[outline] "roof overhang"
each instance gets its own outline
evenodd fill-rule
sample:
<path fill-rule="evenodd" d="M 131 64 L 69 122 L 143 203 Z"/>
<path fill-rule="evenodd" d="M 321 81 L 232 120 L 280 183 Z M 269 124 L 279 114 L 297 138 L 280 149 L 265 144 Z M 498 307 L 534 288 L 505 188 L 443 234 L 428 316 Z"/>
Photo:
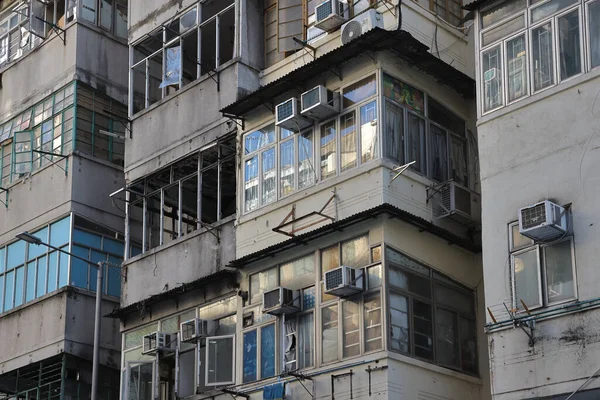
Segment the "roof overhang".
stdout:
<path fill-rule="evenodd" d="M 472 12 L 480 8 L 489 3 L 493 2 L 495 0 L 476 0 L 463 6 L 462 9 Z M 467 18 L 466 16 L 465 19 Z"/>
<path fill-rule="evenodd" d="M 415 68 L 432 77 L 439 83 L 448 86 L 465 98 L 472 99 L 475 94 L 475 81 L 471 78 L 430 53 L 428 47 L 416 39 L 409 33 L 403 30 L 391 31 L 375 28 L 347 44 L 337 48 L 319 57 L 315 60 L 262 87 L 222 109 L 221 112 L 225 115 L 240 117 L 264 104 L 271 104 L 274 98 L 301 85 L 305 82 L 321 75 L 326 71 L 336 71 L 341 65 L 358 56 L 380 51 L 393 51 L 402 59 Z"/>
<path fill-rule="evenodd" d="M 284 251 L 289 250 L 299 245 L 314 241 L 322 237 L 339 231 L 343 229 L 361 222 L 374 219 L 383 214 L 387 214 L 392 218 L 397 218 L 418 227 L 422 231 L 431 233 L 445 240 L 451 245 L 456 245 L 475 253 L 481 253 L 481 244 L 468 240 L 459 236 L 424 219 L 408 212 L 386 203 L 379 206 L 358 213 L 339 221 L 331 223 L 307 233 L 299 235 L 256 252 L 237 259 L 230 263 L 227 267 L 241 268 L 252 263 L 275 256 Z"/>

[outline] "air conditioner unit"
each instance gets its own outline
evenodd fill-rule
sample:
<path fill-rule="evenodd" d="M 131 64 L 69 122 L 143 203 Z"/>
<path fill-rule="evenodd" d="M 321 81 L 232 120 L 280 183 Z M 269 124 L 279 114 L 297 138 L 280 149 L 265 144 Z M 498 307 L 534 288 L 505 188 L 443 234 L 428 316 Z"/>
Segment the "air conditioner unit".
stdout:
<path fill-rule="evenodd" d="M 373 9 L 369 9 L 369 10 L 359 15 L 343 25 L 341 29 L 341 34 L 342 44 L 346 44 L 357 38 L 359 36 L 376 27 L 383 28 L 383 19 L 381 13 L 380 13 Z"/>
<path fill-rule="evenodd" d="M 293 97 L 281 103 L 276 106 L 276 125 L 292 131 L 297 132 L 313 124 L 312 120 L 304 116 L 299 113 L 300 106 L 300 102 L 297 98 Z"/>
<path fill-rule="evenodd" d="M 180 323 L 180 337 L 182 342 L 194 341 L 200 338 L 204 338 L 210 336 L 214 331 L 217 324 L 213 321 L 206 320 L 196 318 Z"/>
<path fill-rule="evenodd" d="M 293 290 L 282 287 L 275 288 L 276 289 L 263 293 L 263 313 L 274 315 L 280 315 L 284 314 L 286 315 L 295 313 L 300 311 L 300 297 L 298 291 Z"/>
<path fill-rule="evenodd" d="M 328 0 L 316 6 L 315 10 L 316 20 L 315 26 L 326 31 L 332 30 L 336 28 L 346 21 L 343 15 L 344 14 L 345 4 L 338 0 Z"/>
<path fill-rule="evenodd" d="M 301 96 L 301 114 L 317 120 L 322 120 L 339 113 L 339 107 L 340 103 L 339 98 L 339 94 L 332 91 L 321 85 L 320 85 L 310 90 L 305 92 Z"/>
<path fill-rule="evenodd" d="M 556 239 L 567 233 L 567 216 L 564 208 L 547 200 L 519 209 L 519 229 L 521 234 L 534 240 L 545 241 Z"/>
<path fill-rule="evenodd" d="M 360 292 L 364 290 L 364 281 L 363 277 L 364 273 L 362 270 L 346 266 L 340 266 L 340 267 L 326 272 L 324 281 L 325 293 L 334 295 L 340 297 L 346 297 Z"/>
<path fill-rule="evenodd" d="M 432 193 L 433 216 L 437 219 L 447 218 L 467 226 L 481 223 L 481 202 L 480 195 L 461 185 L 451 180 L 431 189 Z"/>
<path fill-rule="evenodd" d="M 142 343 L 143 343 L 142 354 L 154 354 L 158 351 L 171 351 L 175 349 L 177 345 L 177 334 L 169 334 L 162 332 L 157 331 L 143 336 Z"/>
<path fill-rule="evenodd" d="M 498 69 L 496 68 L 491 68 L 484 72 L 484 82 L 487 83 L 488 83 L 496 79 L 498 75 Z"/>

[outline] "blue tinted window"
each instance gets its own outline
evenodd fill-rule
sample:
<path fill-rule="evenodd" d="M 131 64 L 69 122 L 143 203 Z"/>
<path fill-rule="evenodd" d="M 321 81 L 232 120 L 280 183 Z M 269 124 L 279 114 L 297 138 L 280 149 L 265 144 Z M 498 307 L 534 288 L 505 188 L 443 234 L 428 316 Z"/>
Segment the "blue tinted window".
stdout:
<path fill-rule="evenodd" d="M 131 257 L 137 256 L 137 255 L 141 254 L 141 247 L 135 246 L 131 246 Z"/>
<path fill-rule="evenodd" d="M 103 245 L 103 250 L 109 253 L 111 253 L 115 255 L 122 256 L 124 255 L 124 244 L 121 242 L 106 238 L 104 238 Z"/>
<path fill-rule="evenodd" d="M 26 302 L 34 299 L 35 297 L 36 270 L 36 261 L 27 264 L 26 279 Z"/>
<path fill-rule="evenodd" d="M 6 311 L 13 308 L 13 303 L 14 281 L 14 270 L 5 275 L 5 282 L 4 305 L 4 311 Z"/>
<path fill-rule="evenodd" d="M 90 290 L 96 291 L 97 283 L 97 276 L 98 266 L 90 266 L 90 283 L 89 281 Z M 101 261 L 106 261 L 107 256 L 103 253 L 92 250 L 91 259 L 92 262 L 97 263 Z M 106 273 L 106 267 L 104 264 L 103 269 L 103 276 L 107 276 Z M 102 291 L 105 292 L 105 290 Z"/>
<path fill-rule="evenodd" d="M 81 260 L 75 258 L 71 258 L 71 280 L 70 284 L 82 288 L 87 288 L 88 274 L 88 264 Z M 78 246 L 73 245 L 72 249 L 72 253 L 83 258 L 88 259 L 89 255 L 89 250 Z"/>
<path fill-rule="evenodd" d="M 54 252 L 49 255 L 48 271 L 47 286 L 47 293 L 51 292 L 57 289 L 57 285 L 58 263 L 58 252 Z"/>
<path fill-rule="evenodd" d="M 37 282 L 36 297 L 42 297 L 46 292 L 46 287 L 47 265 L 47 257 L 45 256 L 38 259 L 37 276 Z"/>
<path fill-rule="evenodd" d="M 121 274 L 119 269 L 112 267 L 108 268 L 108 287 L 107 294 L 114 296 L 120 296 L 121 280 Z M 114 264 L 121 265 L 121 260 L 113 257 L 109 257 L 109 261 Z"/>
<path fill-rule="evenodd" d="M 59 247 L 68 243 L 70 235 L 70 217 L 67 217 L 50 225 L 50 243 L 52 246 Z"/>
<path fill-rule="evenodd" d="M 27 259 L 28 261 L 32 259 L 36 258 L 46 253 L 48 248 L 44 245 L 29 244 L 28 249 L 28 254 Z M 33 233 L 32 234 L 40 239 L 45 243 L 48 243 L 48 227 L 45 228 Z"/>
<path fill-rule="evenodd" d="M 0 276 L 0 314 L 3 310 L 3 307 L 2 309 L 3 304 L 4 296 L 3 297 L 4 289 L 4 275 Z"/>
<path fill-rule="evenodd" d="M 275 324 L 270 325 L 266 326 L 261 329 L 261 379 L 267 378 L 275 375 Z"/>
<path fill-rule="evenodd" d="M 12 244 L 7 247 L 7 270 L 9 270 L 24 263 L 25 255 L 26 242 L 21 240 L 20 240 Z"/>
<path fill-rule="evenodd" d="M 68 285 L 68 266 L 69 258 L 70 257 L 65 254 L 61 253 L 59 253 L 60 262 L 59 263 L 59 269 L 58 286 L 59 288 Z M 63 249 L 68 250 L 67 246 Z"/>
<path fill-rule="evenodd" d="M 97 235 L 87 232 L 75 229 L 74 228 L 73 235 L 73 241 L 79 244 L 85 245 L 93 248 L 102 249 L 102 240 L 101 236 Z"/>
<path fill-rule="evenodd" d="M 0 273 L 4 272 L 5 268 L 5 248 L 1 248 L 0 251 Z M 0 309 L 1 311 L 1 307 Z"/>
<path fill-rule="evenodd" d="M 90 265 L 89 268 L 89 290 L 96 291 L 97 284 L 97 280 L 98 268 L 99 267 Z"/>
<path fill-rule="evenodd" d="M 23 304 L 24 288 L 24 276 L 25 268 L 21 267 L 16 269 L 15 282 L 15 307 Z"/>
<path fill-rule="evenodd" d="M 249 332 L 244 333 L 243 338 L 243 382 L 249 382 L 257 379 L 257 332 L 258 331 L 254 330 Z"/>

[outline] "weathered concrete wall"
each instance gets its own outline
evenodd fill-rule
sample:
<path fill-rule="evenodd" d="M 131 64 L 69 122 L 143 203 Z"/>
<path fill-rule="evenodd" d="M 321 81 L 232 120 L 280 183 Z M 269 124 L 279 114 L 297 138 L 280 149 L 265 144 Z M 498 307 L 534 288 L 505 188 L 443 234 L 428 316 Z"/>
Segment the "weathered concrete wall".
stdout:
<path fill-rule="evenodd" d="M 600 123 L 600 104 L 597 100 L 600 84 L 600 74 L 596 71 L 531 97 L 481 120 L 479 127 L 479 146 L 481 165 L 483 215 L 484 271 L 486 305 L 493 307 L 510 302 L 508 235 L 507 224 L 516 220 L 518 208 L 549 198 L 560 204 L 572 204 L 572 210 L 578 294 L 581 301 L 598 298 L 600 279 L 597 264 L 600 253 L 598 230 L 598 203 L 600 188 L 597 184 L 600 164 L 600 138 L 598 134 Z M 594 311 L 574 316 L 563 316 L 538 324 L 534 348 L 529 348 L 525 334 L 520 331 L 502 331 L 489 336 L 492 378 L 492 387 L 497 399 L 519 399 L 573 391 L 600 367 L 598 347 L 600 340 L 596 332 L 598 313 Z M 594 380 L 586 388 L 598 387 L 600 381 Z"/>
<path fill-rule="evenodd" d="M 123 282 L 122 287 L 121 306 L 124 307 L 164 291 L 172 289 L 219 271 L 235 258 L 235 228 L 232 220 L 221 225 L 213 231 L 217 231 L 220 239 L 218 243 L 215 236 L 204 230 L 193 233 L 171 243 L 149 251 L 131 259 L 125 264 L 127 277 Z"/>

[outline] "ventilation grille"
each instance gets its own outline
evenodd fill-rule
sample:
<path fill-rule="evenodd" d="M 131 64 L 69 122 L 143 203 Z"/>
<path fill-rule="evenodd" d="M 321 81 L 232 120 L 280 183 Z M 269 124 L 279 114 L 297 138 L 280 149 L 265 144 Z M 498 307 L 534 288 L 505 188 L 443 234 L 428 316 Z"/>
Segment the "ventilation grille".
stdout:
<path fill-rule="evenodd" d="M 316 7 L 316 19 L 317 21 L 321 21 L 325 19 L 330 15 L 333 13 L 333 1 L 337 1 L 335 0 L 330 0 L 323 3 Z"/>
<path fill-rule="evenodd" d="M 342 286 L 344 282 L 343 275 L 344 268 L 339 268 L 337 269 L 326 273 L 325 280 L 325 286 L 327 290 L 335 288 Z"/>
<path fill-rule="evenodd" d="M 540 203 L 532 207 L 521 210 L 522 229 L 528 229 L 540 225 L 546 221 L 546 212 L 544 203 Z"/>
<path fill-rule="evenodd" d="M 289 99 L 288 101 L 282 103 L 277 106 L 277 117 L 278 121 L 281 121 L 292 116 L 293 116 L 293 99 Z"/>
<path fill-rule="evenodd" d="M 353 40 L 362 34 L 362 29 L 361 25 L 358 21 L 354 20 L 347 23 L 344 28 L 342 32 L 342 44 L 346 44 Z"/>

